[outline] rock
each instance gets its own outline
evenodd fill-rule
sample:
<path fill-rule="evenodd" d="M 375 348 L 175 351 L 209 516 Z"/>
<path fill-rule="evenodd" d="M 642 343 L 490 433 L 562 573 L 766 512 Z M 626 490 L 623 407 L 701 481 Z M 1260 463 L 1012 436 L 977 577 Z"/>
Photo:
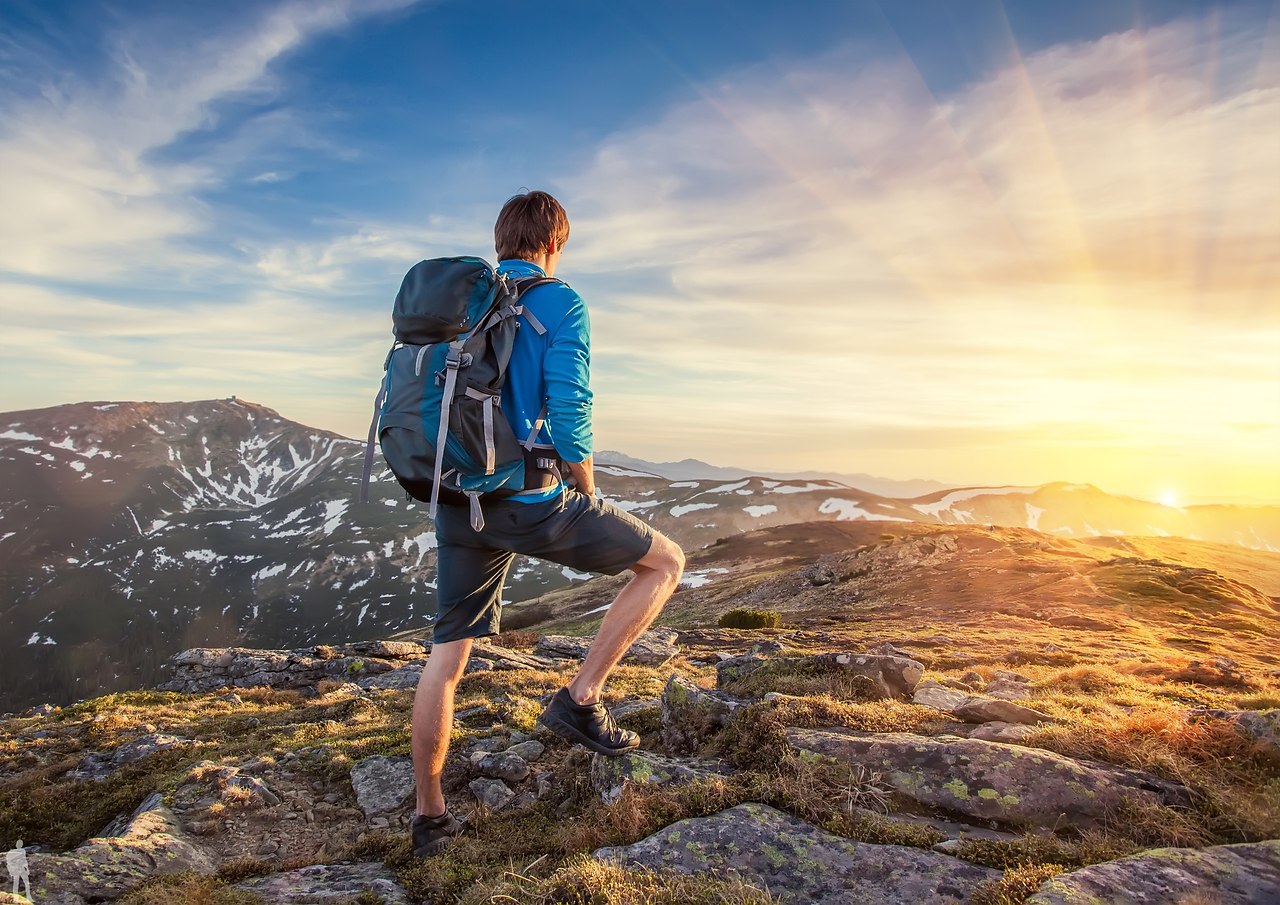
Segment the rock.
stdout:
<path fill-rule="evenodd" d="M 222 797 L 225 801 L 232 802 L 241 807 L 273 807 L 280 804 L 281 800 L 264 782 L 257 777 L 237 774 L 227 777 Z M 241 794 L 229 793 L 230 789 L 243 790 L 249 793 L 247 799 Z"/>
<path fill-rule="evenodd" d="M 918 705 L 931 707 L 943 711 L 950 712 L 969 697 L 966 693 L 944 687 L 933 681 L 929 680 L 919 684 L 915 690 L 911 702 Z"/>
<path fill-rule="evenodd" d="M 1042 722 L 1051 722 L 1052 718 L 1040 712 L 1009 701 L 975 696 L 970 696 L 950 710 L 953 714 L 966 722 L 981 723 L 997 721 L 1007 723 L 1016 723 L 1032 725 Z"/>
<path fill-rule="evenodd" d="M 354 864 L 313 865 L 295 870 L 248 879 L 235 884 L 233 888 L 260 896 L 266 905 L 345 905 L 365 893 L 371 893 L 385 905 L 411 905 L 412 900 L 398 881 L 394 873 L 381 862 L 366 862 Z"/>
<path fill-rule="evenodd" d="M 487 716 L 492 717 L 495 715 L 493 710 L 487 705 L 480 705 L 459 711 L 455 711 L 454 717 L 455 721 L 461 721 L 480 716 Z"/>
<path fill-rule="evenodd" d="M 544 669 L 558 665 L 554 658 L 535 653 L 531 654 L 498 645 L 484 639 L 476 639 L 472 646 L 471 659 L 483 658 L 490 661 L 494 668 L 501 670 L 524 669 Z"/>
<path fill-rule="evenodd" d="M 837 729 L 804 729 L 793 727 L 785 731 L 792 746 L 866 768 L 881 774 L 881 781 L 900 794 L 926 806 L 976 818 L 1025 827 L 1088 828 L 1105 820 L 1126 800 L 1183 807 L 1190 802 L 1185 788 L 1150 775 L 1107 765 L 1076 760 L 1043 750 L 952 736 L 932 738 L 902 733 L 866 733 Z"/>
<path fill-rule="evenodd" d="M 470 674 L 485 671 L 493 671 L 495 667 L 492 661 L 485 659 L 472 657 L 467 663 L 464 668 L 464 674 Z"/>
<path fill-rule="evenodd" d="M 614 718 L 618 720 L 641 713 L 659 709 L 662 704 L 661 698 L 643 698 L 624 701 L 614 705 L 609 705 L 609 709 Z"/>
<path fill-rule="evenodd" d="M 749 801 L 710 816 L 680 820 L 631 845 L 601 848 L 592 853 L 596 859 L 696 875 L 717 872 L 736 875 L 757 888 L 765 888 L 789 905 L 844 905 L 853 901 L 865 905 L 898 905 L 905 902 L 937 903 L 968 902 L 971 890 L 980 883 L 998 878 L 1000 873 L 950 857 L 903 846 L 862 844 L 836 835 L 763 804 Z"/>
<path fill-rule="evenodd" d="M 421 645 L 405 642 L 372 641 L 335 646 L 325 646 L 286 650 L 239 648 L 191 648 L 176 654 L 170 661 L 173 671 L 173 678 L 157 687 L 161 690 L 194 693 L 212 692 L 226 687 L 239 688 L 261 686 L 297 689 L 314 694 L 314 686 L 322 679 L 355 680 L 390 671 L 400 665 L 402 660 L 422 658 L 426 650 Z"/>
<path fill-rule="evenodd" d="M 491 736 L 484 738 L 476 739 L 471 743 L 469 755 L 474 755 L 475 752 L 497 752 L 509 747 L 511 743 L 510 739 L 500 736 Z"/>
<path fill-rule="evenodd" d="M 868 649 L 867 653 L 879 655 L 901 657 L 901 658 L 912 659 L 911 654 L 889 642 L 884 642 Z"/>
<path fill-rule="evenodd" d="M 1009 743 L 1019 743 L 1036 730 L 1030 725 L 994 721 L 979 725 L 968 733 L 968 738 L 989 741 Z"/>
<path fill-rule="evenodd" d="M 759 655 L 771 655 L 781 653 L 788 649 L 785 645 L 778 641 L 771 639 L 767 639 L 753 643 L 749 649 L 749 652 Z"/>
<path fill-rule="evenodd" d="M 280 842 L 273 840 L 266 840 L 257 847 L 256 854 L 263 856 L 268 856 L 273 855 L 279 851 L 280 847 Z"/>
<path fill-rule="evenodd" d="M 591 780 L 603 803 L 612 804 L 620 798 L 624 787 L 629 783 L 655 785 L 681 784 L 716 775 L 727 775 L 732 772 L 727 764 L 720 760 L 670 757 L 652 752 L 633 750 L 617 756 L 594 755 L 591 768 Z"/>
<path fill-rule="evenodd" d="M 518 743 L 506 749 L 503 753 L 517 756 L 526 761 L 535 760 L 542 756 L 545 750 L 545 746 L 542 742 L 535 740 L 527 740 Z"/>
<path fill-rule="evenodd" d="M 514 796 L 514 792 L 501 779 L 481 778 L 475 778 L 468 783 L 468 787 L 479 801 L 493 811 L 500 810 L 510 803 Z"/>
<path fill-rule="evenodd" d="M 554 773 L 550 771 L 539 772 L 535 777 L 536 795 L 539 800 L 549 794 L 552 790 Z"/>
<path fill-rule="evenodd" d="M 1003 681 L 1027 684 L 1031 682 L 1031 678 L 1023 674 L 1007 670 L 996 670 L 993 675 L 993 681 Z"/>
<path fill-rule="evenodd" d="M 1208 719 L 1219 719 L 1231 722 L 1240 733 L 1258 743 L 1262 748 L 1273 756 L 1280 758 L 1280 709 L 1264 711 L 1231 711 L 1207 708 L 1200 708 L 1189 711 L 1189 718 L 1193 721 Z"/>
<path fill-rule="evenodd" d="M 29 850 L 28 859 L 32 901 L 49 905 L 83 905 L 117 899 L 152 876 L 191 870 L 201 873 L 212 873 L 218 868 L 218 858 L 184 833 L 172 811 L 164 805 L 160 793 L 154 793 L 141 804 L 115 834 L 109 837 L 93 837 L 68 853 L 52 854 Z"/>
<path fill-rule="evenodd" d="M 382 690 L 391 689 L 395 690 L 417 688 L 425 661 L 417 662 L 415 661 L 377 675 L 365 677 L 357 680 L 356 684 L 359 688 L 367 690 Z"/>
<path fill-rule="evenodd" d="M 972 688 L 977 688 L 984 687 L 986 683 L 986 679 L 981 674 L 974 670 L 967 670 L 958 677 L 959 681 Z"/>
<path fill-rule="evenodd" d="M 1179 678 L 1187 682 L 1218 687 L 1242 687 L 1247 685 L 1247 679 L 1237 662 L 1225 657 L 1215 657 L 1204 660 L 1192 660 Z"/>
<path fill-rule="evenodd" d="M 197 743 L 173 735 L 152 733 L 132 740 L 121 745 L 108 753 L 92 752 L 85 756 L 75 769 L 64 774 L 66 778 L 98 780 L 103 778 L 119 767 L 140 761 L 156 752 L 178 747 L 193 746 Z"/>
<path fill-rule="evenodd" d="M 666 684 L 662 696 L 661 737 L 668 750 L 677 754 L 690 754 L 709 738 L 725 727 L 734 714 L 748 705 L 748 701 L 736 698 L 717 690 L 705 689 L 673 673 Z"/>
<path fill-rule="evenodd" d="M 1215 905 L 1270 905 L 1280 901 L 1280 839 L 1257 843 L 1219 846 L 1202 849 L 1158 849 L 1057 875 L 1027 900 L 1027 905 L 1093 905 L 1102 901 L 1112 905 L 1143 905 L 1166 902 L 1211 902 Z"/>
<path fill-rule="evenodd" d="M 680 633 L 664 628 L 651 628 L 642 633 L 623 656 L 619 662 L 655 666 L 663 666 L 680 652 L 675 642 Z M 536 652 L 552 656 L 583 658 L 594 639 L 560 635 L 543 635 L 535 645 Z"/>
<path fill-rule="evenodd" d="M 1027 683 L 1016 681 L 999 679 L 987 685 L 984 693 L 992 697 L 1013 701 L 1027 700 L 1032 696 L 1032 690 Z"/>
<path fill-rule="evenodd" d="M 807 570 L 804 575 L 811 585 L 818 587 L 829 585 L 837 581 L 837 576 L 834 570 L 831 566 L 824 564 L 818 564 Z"/>
<path fill-rule="evenodd" d="M 501 779 L 511 782 L 518 782 L 526 778 L 531 771 L 526 760 L 518 755 L 505 752 L 494 753 L 482 752 L 477 752 L 471 755 L 470 762 L 473 768 L 483 775 Z"/>
<path fill-rule="evenodd" d="M 838 672 L 864 679 L 864 688 L 868 697 L 875 699 L 893 699 L 908 700 L 923 676 L 924 668 L 920 662 L 907 658 L 889 655 L 841 653 L 828 653 L 801 657 L 750 658 L 733 658 L 717 664 L 717 686 L 731 685 L 733 681 L 751 675 L 762 675 L 766 677 L 772 672 L 789 673 L 807 673 Z"/>
<path fill-rule="evenodd" d="M 390 757 L 378 755 L 365 758 L 356 763 L 351 769 L 350 778 L 359 805 L 367 816 L 373 816 L 397 809 L 415 790 L 415 782 L 411 758 L 405 757 Z"/>

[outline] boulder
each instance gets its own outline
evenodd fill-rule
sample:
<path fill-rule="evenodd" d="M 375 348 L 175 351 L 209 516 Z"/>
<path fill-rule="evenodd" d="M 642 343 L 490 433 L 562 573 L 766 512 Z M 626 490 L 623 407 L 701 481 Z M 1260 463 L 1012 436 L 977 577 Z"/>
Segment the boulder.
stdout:
<path fill-rule="evenodd" d="M 503 753 L 518 756 L 527 761 L 537 760 L 545 752 L 545 747 L 543 743 L 539 741 L 531 739 L 519 742 L 506 749 Z"/>
<path fill-rule="evenodd" d="M 668 750 L 677 754 L 690 754 L 726 726 L 734 714 L 751 703 L 716 690 L 702 688 L 674 673 L 665 685 L 662 697 L 661 737 Z"/>
<path fill-rule="evenodd" d="M 530 774 L 530 768 L 526 760 L 517 754 L 506 752 L 489 752 L 477 751 L 470 755 L 469 761 L 472 768 L 482 775 L 518 783 Z"/>
<path fill-rule="evenodd" d="M 500 810 L 508 805 L 514 797 L 515 793 L 501 779 L 483 778 L 472 779 L 467 785 L 479 802 L 494 811 Z"/>
<path fill-rule="evenodd" d="M 919 684 L 913 693 L 912 704 L 931 707 L 943 711 L 948 712 L 971 696 L 964 692 L 945 687 L 934 681 L 928 680 Z"/>
<path fill-rule="evenodd" d="M 951 903 L 968 901 L 971 891 L 980 883 L 998 878 L 1001 873 L 947 856 L 902 846 L 857 843 L 758 802 L 747 802 L 710 816 L 680 820 L 633 844 L 599 849 L 592 853 L 596 859 L 696 875 L 714 872 L 738 876 L 755 887 L 765 889 L 788 905 L 845 905 L 851 901 L 865 905 L 898 905 L 905 902 Z"/>
<path fill-rule="evenodd" d="M 1091 827 L 1108 819 L 1127 800 L 1184 807 L 1190 802 L 1185 788 L 1150 775 L 1099 763 L 1089 763 L 1042 750 L 954 736 L 926 737 L 902 733 L 865 733 L 842 729 L 805 729 L 793 727 L 785 731 L 793 747 L 873 770 L 896 792 L 923 805 L 979 819 L 1026 827 Z"/>
<path fill-rule="evenodd" d="M 359 806 L 370 817 L 395 810 L 415 791 L 415 780 L 411 758 L 405 757 L 390 757 L 378 755 L 364 758 L 352 766 L 350 778 Z"/>
<path fill-rule="evenodd" d="M 1032 690 L 1029 683 L 1004 679 L 997 679 L 986 686 L 984 693 L 992 697 L 1013 701 L 1020 701 L 1029 699 L 1032 695 Z"/>
<path fill-rule="evenodd" d="M 875 699 L 889 699 L 910 700 L 912 694 L 923 676 L 924 668 L 920 662 L 904 657 L 879 654 L 827 653 L 808 656 L 763 658 L 755 657 L 735 657 L 717 664 L 717 686 L 730 685 L 736 680 L 747 676 L 772 673 L 839 672 L 861 678 L 868 697 Z"/>
<path fill-rule="evenodd" d="M 1256 843 L 1219 846 L 1202 849 L 1158 849 L 1060 874 L 1049 881 L 1027 900 L 1027 905 L 1092 905 L 1103 902 L 1113 905 L 1148 905 L 1152 903 L 1192 901 L 1212 902 L 1216 905 L 1270 905 L 1280 901 L 1280 839 Z"/>
<path fill-rule="evenodd" d="M 235 884 L 233 888 L 260 896 L 266 905 L 340 905 L 356 900 L 365 892 L 371 893 L 385 905 L 409 905 L 413 901 L 397 879 L 395 874 L 380 861 L 351 864 L 313 865 L 294 870 L 248 879 Z"/>
<path fill-rule="evenodd" d="M 681 651 L 675 642 L 679 635 L 677 631 L 661 628 L 651 628 L 642 633 L 623 656 L 619 662 L 662 667 Z M 549 656 L 583 659 L 595 638 L 559 635 L 543 635 L 535 645 L 535 652 Z"/>
<path fill-rule="evenodd" d="M 729 775 L 731 768 L 720 760 L 670 757 L 652 752 L 633 750 L 617 756 L 593 755 L 590 779 L 604 804 L 612 804 L 620 798 L 626 783 L 662 785 L 687 783 L 697 779 L 719 775 Z"/>
<path fill-rule="evenodd" d="M 618 720 L 640 713 L 659 710 L 662 705 L 662 698 L 639 698 L 621 702 L 617 704 L 609 705 L 609 709 L 614 718 Z"/>
<path fill-rule="evenodd" d="M 952 714 L 965 721 L 975 723 L 999 722 L 1032 725 L 1042 722 L 1048 722 L 1053 719 L 1046 714 L 1009 701 L 973 695 L 951 709 Z"/>
<path fill-rule="evenodd" d="M 191 870 L 201 873 L 213 873 L 219 865 L 217 856 L 194 842 L 182 831 L 174 814 L 165 806 L 159 793 L 153 793 L 138 807 L 115 835 L 91 838 L 70 852 L 58 854 L 30 851 L 27 856 L 32 900 L 43 905 L 83 905 L 117 899 L 153 876 Z"/>

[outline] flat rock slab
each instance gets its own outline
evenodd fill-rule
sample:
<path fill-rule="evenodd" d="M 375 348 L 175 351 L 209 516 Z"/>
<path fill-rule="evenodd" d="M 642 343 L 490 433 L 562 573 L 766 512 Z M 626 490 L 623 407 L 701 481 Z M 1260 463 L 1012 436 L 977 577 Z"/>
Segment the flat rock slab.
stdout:
<path fill-rule="evenodd" d="M 788 903 L 811 905 L 900 905 L 905 902 L 950 903 L 967 902 L 975 885 L 1000 877 L 1000 873 L 946 856 L 909 847 L 860 843 L 828 832 L 764 804 L 747 802 L 710 816 L 680 820 L 629 846 L 605 847 L 592 853 L 598 859 L 695 875 L 713 871 L 737 876 Z"/>
<path fill-rule="evenodd" d="M 233 888 L 259 895 L 267 905 L 321 905 L 325 903 L 343 905 L 366 891 L 374 894 L 386 905 L 411 905 L 412 901 L 391 870 L 380 861 L 352 864 L 314 865 L 290 871 L 253 878 L 235 884 Z"/>
<path fill-rule="evenodd" d="M 623 656 L 620 662 L 656 666 L 664 665 L 679 653 L 680 649 L 675 642 L 679 635 L 676 631 L 659 628 L 647 630 L 640 635 Z M 584 658 L 594 638 L 562 635 L 543 635 L 536 644 L 535 651 L 546 656 Z"/>
<path fill-rule="evenodd" d="M 918 685 L 912 697 L 913 704 L 927 706 L 950 713 L 958 718 L 971 723 L 1002 722 L 1000 723 L 1030 725 L 1053 720 L 1048 715 L 1005 699 L 973 694 L 945 687 L 931 680 Z"/>
<path fill-rule="evenodd" d="M 1217 905 L 1272 905 L 1280 900 L 1280 839 L 1265 842 L 1196 849 L 1166 848 L 1087 867 L 1051 878 L 1027 901 L 1028 905 L 1153 905 L 1189 900 L 1211 902 Z"/>
<path fill-rule="evenodd" d="M 218 868 L 218 857 L 191 841 L 181 829 L 174 815 L 163 803 L 160 795 L 156 793 L 144 800 L 126 825 L 116 836 L 91 838 L 72 851 L 62 854 L 28 853 L 31 900 L 44 905 L 79 905 L 116 899 L 153 876 L 190 870 L 210 874 Z"/>
<path fill-rule="evenodd" d="M 791 657 L 760 657 L 749 654 L 724 660 L 717 664 L 717 687 L 732 686 L 734 681 L 753 675 L 765 678 L 773 672 L 789 674 L 802 673 L 841 673 L 862 679 L 868 697 L 875 699 L 890 699 L 910 700 L 915 688 L 923 676 L 924 666 L 918 661 L 904 657 L 879 654 L 861 654 L 840 652 Z"/>
<path fill-rule="evenodd" d="M 616 756 L 594 754 L 591 769 L 592 783 L 603 802 L 608 805 L 617 801 L 627 783 L 651 785 L 668 785 L 686 783 L 711 776 L 726 775 L 732 772 L 728 764 L 720 760 L 670 757 L 655 753 L 635 750 Z"/>
<path fill-rule="evenodd" d="M 405 757 L 390 757 L 378 755 L 362 759 L 353 766 L 350 773 L 351 782 L 359 805 L 369 817 L 392 811 L 401 805 L 415 789 L 415 780 L 411 758 Z"/>
<path fill-rule="evenodd" d="M 1108 818 L 1126 799 L 1155 804 L 1187 804 L 1186 789 L 1150 775 L 1099 763 L 1087 763 L 1042 750 L 955 736 L 926 737 L 903 733 L 864 733 L 843 729 L 786 729 L 788 739 L 794 747 L 881 772 L 883 781 L 900 794 L 927 806 L 977 818 L 1025 827 L 1090 827 Z"/>
<path fill-rule="evenodd" d="M 392 689 L 396 690 L 416 688 L 420 679 L 425 660 L 412 662 L 380 674 L 359 679 L 355 684 L 361 689 L 372 690 L 381 690 Z"/>

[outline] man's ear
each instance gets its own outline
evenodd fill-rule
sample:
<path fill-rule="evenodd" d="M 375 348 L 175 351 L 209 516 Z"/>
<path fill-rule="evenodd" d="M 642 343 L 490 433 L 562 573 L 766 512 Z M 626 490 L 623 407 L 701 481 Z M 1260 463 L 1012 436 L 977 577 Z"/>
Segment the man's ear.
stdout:
<path fill-rule="evenodd" d="M 557 249 L 556 240 L 553 238 L 549 240 L 547 251 L 548 256 L 554 255 Z"/>

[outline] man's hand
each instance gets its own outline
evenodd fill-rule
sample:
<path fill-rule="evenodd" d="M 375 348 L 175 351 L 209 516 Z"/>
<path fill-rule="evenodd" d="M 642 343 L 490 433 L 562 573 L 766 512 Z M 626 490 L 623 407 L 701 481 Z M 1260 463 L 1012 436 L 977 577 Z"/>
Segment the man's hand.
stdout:
<path fill-rule="evenodd" d="M 582 462 L 564 462 L 576 486 L 576 490 L 594 498 L 596 490 L 593 469 L 593 456 L 589 456 Z"/>

